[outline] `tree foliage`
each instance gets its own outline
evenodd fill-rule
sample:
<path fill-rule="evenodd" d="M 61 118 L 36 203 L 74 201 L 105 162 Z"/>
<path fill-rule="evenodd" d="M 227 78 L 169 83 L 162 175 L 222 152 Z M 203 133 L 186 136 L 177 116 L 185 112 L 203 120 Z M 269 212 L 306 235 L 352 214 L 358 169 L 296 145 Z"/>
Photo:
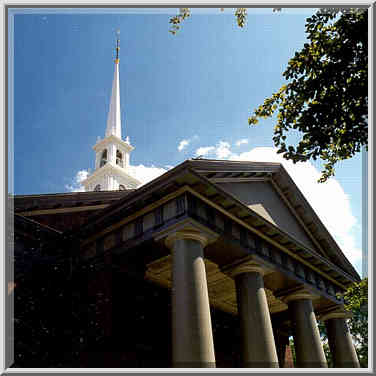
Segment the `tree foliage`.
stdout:
<path fill-rule="evenodd" d="M 180 9 L 179 13 L 175 16 L 170 18 L 170 21 L 169 21 L 172 25 L 170 30 L 169 31 L 173 34 L 175 35 L 179 30 L 181 26 L 182 21 L 189 17 L 190 17 L 190 9 L 188 8 L 180 8 Z"/>
<path fill-rule="evenodd" d="M 355 342 L 355 345 L 360 363 L 362 367 L 368 367 L 368 279 L 366 278 L 350 287 L 346 292 L 344 296 L 345 309 L 352 312 L 353 316 L 348 323 L 349 329 Z"/>
<path fill-rule="evenodd" d="M 170 18 L 170 21 L 169 21 L 172 25 L 170 30 L 170 33 L 174 34 L 174 35 L 180 30 L 182 21 L 191 16 L 191 12 L 190 8 L 181 8 L 180 7 L 179 12 L 176 16 Z M 247 8 L 236 8 L 235 11 L 235 15 L 237 23 L 237 25 L 241 28 L 245 27 L 245 26 L 247 22 Z M 273 8 L 273 12 L 275 11 L 279 11 L 282 9 L 280 8 Z M 223 12 L 225 8 L 220 8 L 220 11 Z"/>
<path fill-rule="evenodd" d="M 294 162 L 320 158 L 325 161 L 320 182 L 326 181 L 329 177 L 334 175 L 334 166 L 338 161 L 350 158 L 360 151 L 363 145 L 367 146 L 368 124 L 368 97 L 367 24 L 367 11 L 354 9 L 345 10 L 322 9 L 306 20 L 306 31 L 309 41 L 289 62 L 283 75 L 288 82 L 256 109 L 248 121 L 250 125 L 256 124 L 259 118 L 268 118 L 278 111 L 273 140 L 279 153 L 283 153 L 283 157 Z M 301 132 L 302 137 L 297 146 L 286 145 L 286 134 L 291 128 Z"/>
<path fill-rule="evenodd" d="M 324 168 L 319 182 L 324 182 L 335 173 L 334 166 L 338 162 L 352 157 L 361 150 L 364 145 L 367 150 L 368 124 L 368 26 L 367 11 L 363 9 L 321 9 L 306 20 L 306 31 L 309 42 L 290 60 L 283 75 L 288 82 L 284 85 L 255 110 L 248 120 L 249 125 L 257 125 L 259 118 L 268 118 L 277 112 L 277 122 L 274 129 L 273 141 L 279 153 L 283 153 L 283 157 L 294 162 L 320 158 L 324 161 Z M 175 34 L 180 28 L 181 22 L 190 16 L 190 8 L 181 8 L 178 15 L 170 19 L 172 26 L 171 33 Z M 235 13 L 238 26 L 242 28 L 247 24 L 247 8 L 236 8 Z M 301 138 L 297 145 L 287 145 L 287 133 L 293 129 L 299 131 Z M 274 8 L 273 11 L 280 11 L 282 8 Z"/>
<path fill-rule="evenodd" d="M 169 31 L 174 35 L 180 30 L 182 22 L 183 21 L 187 18 L 191 16 L 191 13 L 190 8 L 181 8 L 180 7 L 179 12 L 176 16 L 170 18 L 170 24 L 173 24 L 172 25 Z M 237 21 L 238 26 L 242 28 L 246 25 L 247 17 L 247 9 L 245 8 L 238 8 L 235 10 L 235 14 Z M 224 11 L 224 7 L 219 10 Z"/>

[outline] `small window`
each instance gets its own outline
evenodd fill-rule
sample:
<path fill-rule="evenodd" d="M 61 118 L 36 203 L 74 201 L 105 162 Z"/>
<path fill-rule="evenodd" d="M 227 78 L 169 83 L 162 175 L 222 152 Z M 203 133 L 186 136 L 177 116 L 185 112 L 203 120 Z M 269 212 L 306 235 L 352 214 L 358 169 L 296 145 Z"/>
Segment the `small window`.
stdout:
<path fill-rule="evenodd" d="M 101 191 L 101 187 L 99 183 L 98 185 L 95 186 L 94 191 Z"/>
<path fill-rule="evenodd" d="M 120 184 L 119 186 L 119 190 L 126 190 L 126 189 L 124 185 Z"/>
<path fill-rule="evenodd" d="M 103 167 L 107 162 L 107 149 L 104 149 L 102 153 L 101 159 L 100 162 L 100 167 Z"/>
<path fill-rule="evenodd" d="M 121 152 L 122 151 L 117 150 L 116 155 L 116 164 L 120 166 L 121 167 L 123 167 L 123 156 Z"/>

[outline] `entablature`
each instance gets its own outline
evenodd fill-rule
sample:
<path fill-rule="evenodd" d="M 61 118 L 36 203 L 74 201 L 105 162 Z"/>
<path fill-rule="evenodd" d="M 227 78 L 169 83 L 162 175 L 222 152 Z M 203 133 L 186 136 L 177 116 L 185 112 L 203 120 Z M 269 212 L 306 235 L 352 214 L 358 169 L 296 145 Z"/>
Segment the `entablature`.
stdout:
<path fill-rule="evenodd" d="M 336 295 L 342 293 L 346 289 L 346 285 L 352 282 L 351 277 L 331 263 L 320 256 L 303 247 L 293 239 L 286 239 L 286 235 L 280 233 L 280 238 L 271 236 L 269 227 L 262 229 L 245 222 L 243 217 L 236 216 L 235 211 L 225 210 L 204 197 L 189 186 L 185 185 L 179 189 L 143 208 L 132 212 L 124 210 L 123 215 L 116 213 L 117 220 L 101 230 L 82 239 L 81 246 L 81 256 L 85 259 L 99 259 L 104 253 L 109 252 L 119 255 L 135 253 L 135 257 L 144 258 L 144 262 L 149 264 L 169 255 L 169 250 L 163 245 L 163 232 L 169 233 L 184 222 L 189 221 L 197 226 L 202 226 L 218 236 L 217 240 L 205 248 L 205 257 L 211 262 L 222 268 L 229 264 L 251 257 L 274 271 L 274 275 L 278 274 L 283 282 L 278 282 L 274 289 L 281 289 L 289 280 L 288 285 L 301 284 L 307 285 L 321 298 L 340 305 L 341 299 Z M 273 291 L 273 285 L 279 278 L 266 276 L 266 280 L 271 279 L 266 285 Z M 158 242 L 158 252 L 153 253 L 153 249 Z"/>

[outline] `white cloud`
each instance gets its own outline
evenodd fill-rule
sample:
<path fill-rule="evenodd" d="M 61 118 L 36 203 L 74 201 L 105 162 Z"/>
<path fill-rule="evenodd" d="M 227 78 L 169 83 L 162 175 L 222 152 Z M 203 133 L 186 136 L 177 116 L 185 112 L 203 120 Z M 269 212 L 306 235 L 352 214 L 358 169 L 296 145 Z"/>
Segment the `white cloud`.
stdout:
<path fill-rule="evenodd" d="M 87 170 L 80 170 L 76 175 L 76 183 L 80 184 L 83 181 L 88 177 L 89 173 L 89 171 Z"/>
<path fill-rule="evenodd" d="M 73 179 L 72 184 L 69 184 L 65 185 L 65 187 L 68 191 L 73 192 L 84 192 L 85 190 L 83 186 L 82 187 L 81 182 L 87 178 L 89 174 L 89 171 L 87 170 L 82 170 L 78 171 Z"/>
<path fill-rule="evenodd" d="M 209 154 L 216 149 L 214 148 L 216 147 L 210 146 L 208 147 L 202 147 L 198 148 L 195 152 L 196 156 L 205 156 Z"/>
<path fill-rule="evenodd" d="M 198 135 L 194 135 L 194 136 L 188 139 L 184 139 L 180 141 L 177 149 L 179 150 L 177 151 L 181 151 L 188 147 L 191 142 L 199 139 L 199 137 Z"/>
<path fill-rule="evenodd" d="M 215 151 L 217 158 L 221 159 L 225 159 L 228 157 L 232 154 L 230 150 L 230 145 L 228 142 L 224 141 L 220 141 L 217 145 L 216 147 L 216 151 Z"/>
<path fill-rule="evenodd" d="M 248 142 L 248 139 L 241 139 L 239 140 L 235 143 L 238 147 L 245 144 L 248 144 L 249 140 Z"/>
<path fill-rule="evenodd" d="M 190 144 L 190 140 L 187 139 L 183 139 L 182 142 L 181 140 L 178 146 L 178 151 L 182 151 L 184 149 Z"/>
<path fill-rule="evenodd" d="M 231 144 L 225 141 L 219 141 L 216 146 L 212 146 L 202 147 L 198 148 L 195 152 L 196 156 L 201 156 L 214 155 L 219 159 L 225 159 L 231 156 L 230 145 Z"/>
<path fill-rule="evenodd" d="M 168 171 L 167 170 L 167 169 L 153 166 L 153 165 L 149 167 L 141 164 L 140 165 L 134 166 L 129 166 L 129 169 L 130 175 L 142 182 L 142 184 L 145 184 L 158 177 Z"/>

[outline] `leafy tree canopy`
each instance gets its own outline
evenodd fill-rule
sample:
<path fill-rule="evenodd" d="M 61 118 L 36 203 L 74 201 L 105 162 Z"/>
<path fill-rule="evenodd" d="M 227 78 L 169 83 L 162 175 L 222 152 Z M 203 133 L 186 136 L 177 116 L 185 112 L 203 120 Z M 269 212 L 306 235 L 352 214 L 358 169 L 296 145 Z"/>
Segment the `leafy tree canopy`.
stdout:
<path fill-rule="evenodd" d="M 367 146 L 368 124 L 368 103 L 367 12 L 353 9 L 347 10 L 322 9 L 306 20 L 306 30 L 310 43 L 306 43 L 301 51 L 295 53 L 283 75 L 289 82 L 281 88 L 256 109 L 248 121 L 250 125 L 256 124 L 259 118 L 271 117 L 278 110 L 273 140 L 279 153 L 283 153 L 284 158 L 297 162 L 320 158 L 326 162 L 319 181 L 323 182 L 334 175 L 334 166 L 338 161 L 350 158 L 360 151 L 363 145 Z M 301 132 L 302 138 L 297 146 L 286 146 L 286 134 L 291 128 Z"/>
<path fill-rule="evenodd" d="M 368 367 L 368 279 L 366 278 L 350 287 L 346 292 L 344 296 L 345 309 L 352 312 L 353 316 L 348 323 L 349 329 L 355 342 L 356 347 L 360 363 L 362 367 Z"/>
<path fill-rule="evenodd" d="M 320 182 L 325 182 L 329 177 L 334 175 L 334 167 L 337 162 L 353 157 L 364 145 L 367 150 L 368 122 L 368 44 L 368 25 L 367 12 L 363 9 L 321 9 L 306 20 L 306 31 L 309 42 L 290 60 L 283 75 L 288 82 L 258 107 L 248 119 L 249 125 L 257 125 L 259 118 L 268 118 L 277 112 L 277 122 L 274 129 L 273 141 L 279 153 L 283 153 L 283 157 L 294 162 L 321 159 L 325 161 Z M 190 8 L 181 8 L 179 15 L 170 19 L 172 26 L 171 33 L 176 34 L 183 20 L 190 16 Z M 287 145 L 287 132 L 292 129 L 299 131 L 302 138 L 297 145 Z M 235 14 L 239 27 L 244 27 L 247 16 L 246 8 L 237 8 Z M 279 11 L 280 7 L 272 10 Z"/>
<path fill-rule="evenodd" d="M 174 35 L 180 30 L 182 22 L 183 21 L 187 18 L 191 16 L 191 12 L 190 8 L 181 8 L 180 7 L 179 12 L 176 16 L 170 18 L 170 21 L 169 21 L 172 25 L 170 30 L 170 33 L 174 34 Z M 236 18 L 238 26 L 242 28 L 246 25 L 247 19 L 247 8 L 236 8 L 235 13 Z M 280 8 L 273 8 L 273 12 L 275 11 L 279 11 L 282 9 Z M 224 8 L 220 8 L 220 11 L 224 11 Z"/>

